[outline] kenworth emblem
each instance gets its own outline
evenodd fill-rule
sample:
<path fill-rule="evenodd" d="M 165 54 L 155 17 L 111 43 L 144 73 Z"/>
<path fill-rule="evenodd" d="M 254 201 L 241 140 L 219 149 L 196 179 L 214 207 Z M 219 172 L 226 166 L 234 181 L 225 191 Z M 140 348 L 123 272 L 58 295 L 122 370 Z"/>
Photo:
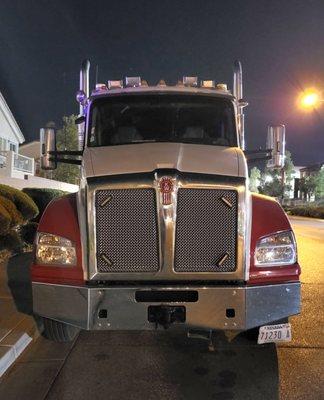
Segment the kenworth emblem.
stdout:
<path fill-rule="evenodd" d="M 172 193 L 174 185 L 172 179 L 168 177 L 165 177 L 161 178 L 159 186 L 162 197 L 162 204 L 165 205 L 170 205 L 172 202 Z"/>

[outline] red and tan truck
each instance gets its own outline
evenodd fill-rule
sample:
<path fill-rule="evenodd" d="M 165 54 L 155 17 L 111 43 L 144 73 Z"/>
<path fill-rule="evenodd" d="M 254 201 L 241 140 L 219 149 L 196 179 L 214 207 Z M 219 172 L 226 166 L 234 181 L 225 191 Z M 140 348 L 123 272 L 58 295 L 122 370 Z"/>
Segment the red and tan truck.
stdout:
<path fill-rule="evenodd" d="M 80 84 L 77 99 L 80 104 L 80 115 L 77 120 L 79 136 L 79 148 L 74 151 L 56 151 L 54 128 L 41 129 L 42 166 L 46 169 L 55 169 L 58 162 L 80 164 L 80 188 L 78 192 L 52 201 L 46 209 L 39 224 L 35 247 L 35 258 L 32 267 L 33 306 L 35 314 L 43 319 L 46 337 L 59 341 L 72 340 L 79 330 L 145 330 L 169 328 L 197 329 L 211 331 L 239 332 L 260 328 L 259 343 L 275 340 L 289 340 L 291 333 L 288 317 L 300 312 L 300 267 L 298 263 L 295 239 L 288 219 L 278 202 L 271 198 L 251 193 L 248 188 L 248 162 L 258 153 L 245 151 L 243 108 L 248 104 L 242 100 L 242 70 L 239 62 L 235 62 L 233 95 L 224 84 L 187 77 L 172 86 L 161 81 L 153 87 L 137 77 L 100 84 L 89 94 L 89 60 L 81 65 Z M 279 127 L 270 131 L 270 162 L 275 167 L 282 167 L 284 143 Z"/>

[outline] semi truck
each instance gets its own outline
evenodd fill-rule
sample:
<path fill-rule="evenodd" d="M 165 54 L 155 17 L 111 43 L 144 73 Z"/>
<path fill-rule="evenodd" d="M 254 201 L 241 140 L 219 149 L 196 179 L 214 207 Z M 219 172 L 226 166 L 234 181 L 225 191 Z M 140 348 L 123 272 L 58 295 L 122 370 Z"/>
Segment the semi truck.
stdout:
<path fill-rule="evenodd" d="M 41 161 L 43 169 L 54 170 L 60 162 L 80 165 L 80 191 L 53 200 L 42 215 L 35 241 L 35 256 L 31 269 L 34 313 L 42 319 L 45 337 L 60 342 L 73 340 L 80 330 L 132 330 L 181 329 L 188 331 L 198 329 L 205 332 L 222 331 L 229 335 L 247 331 L 258 331 L 258 343 L 291 339 L 291 329 L 287 317 L 300 313 L 300 267 L 298 263 L 295 237 L 286 214 L 275 199 L 249 192 L 248 164 L 260 156 L 260 151 L 245 150 L 244 109 L 247 105 L 242 93 L 242 69 L 240 61 L 234 63 L 234 80 L 232 94 L 226 84 L 218 84 L 213 80 L 198 81 L 197 77 L 185 77 L 172 86 L 162 80 L 152 86 L 139 77 L 127 77 L 123 80 L 111 80 L 104 84 L 96 84 L 94 90 L 89 91 L 89 60 L 81 64 L 79 89 L 76 96 L 80 109 L 77 120 L 79 149 L 64 151 L 56 149 L 56 131 L 51 127 L 41 129 Z M 267 148 L 262 154 L 273 168 L 282 168 L 284 160 L 284 143 L 283 126 L 270 128 Z"/>

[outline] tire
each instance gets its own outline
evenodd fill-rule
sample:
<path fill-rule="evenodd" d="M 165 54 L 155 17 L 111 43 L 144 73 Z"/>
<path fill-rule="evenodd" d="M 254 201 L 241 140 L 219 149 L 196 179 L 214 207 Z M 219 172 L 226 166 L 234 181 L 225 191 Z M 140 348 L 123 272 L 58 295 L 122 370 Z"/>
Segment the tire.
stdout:
<path fill-rule="evenodd" d="M 50 319 L 46 318 L 42 318 L 43 320 L 43 324 L 44 328 L 43 332 L 43 336 L 48 339 L 57 342 L 70 342 L 74 340 L 78 334 L 80 330 L 76 327 L 60 322 Z"/>

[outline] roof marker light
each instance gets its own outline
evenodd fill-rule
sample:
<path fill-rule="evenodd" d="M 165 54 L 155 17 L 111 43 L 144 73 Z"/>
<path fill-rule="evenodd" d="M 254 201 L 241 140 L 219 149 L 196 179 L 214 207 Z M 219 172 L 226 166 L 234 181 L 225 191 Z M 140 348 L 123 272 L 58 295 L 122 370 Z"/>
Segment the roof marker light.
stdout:
<path fill-rule="evenodd" d="M 141 82 L 141 86 L 149 87 L 147 86 L 149 86 L 147 81 L 146 80 L 142 80 Z"/>
<path fill-rule="evenodd" d="M 187 76 L 183 77 L 183 84 L 184 86 L 193 87 L 197 87 L 198 83 L 198 78 L 196 77 L 190 77 Z"/>
<path fill-rule="evenodd" d="M 95 90 L 98 91 L 103 91 L 107 90 L 107 88 L 106 84 L 102 83 L 97 83 L 95 87 Z"/>
<path fill-rule="evenodd" d="M 157 86 L 161 86 L 166 87 L 167 86 L 165 80 L 161 79 L 158 83 Z"/>
<path fill-rule="evenodd" d="M 216 89 L 223 91 L 228 91 L 227 84 L 222 83 L 218 83 L 216 86 Z"/>
<path fill-rule="evenodd" d="M 139 77 L 126 77 L 125 80 L 125 86 L 128 87 L 140 87 L 141 85 L 141 78 Z"/>
<path fill-rule="evenodd" d="M 201 87 L 204 88 L 215 88 L 215 81 L 213 80 L 202 80 L 201 83 Z"/>
<path fill-rule="evenodd" d="M 108 83 L 108 89 L 112 89 L 123 88 L 123 81 L 121 80 L 109 80 Z"/>

